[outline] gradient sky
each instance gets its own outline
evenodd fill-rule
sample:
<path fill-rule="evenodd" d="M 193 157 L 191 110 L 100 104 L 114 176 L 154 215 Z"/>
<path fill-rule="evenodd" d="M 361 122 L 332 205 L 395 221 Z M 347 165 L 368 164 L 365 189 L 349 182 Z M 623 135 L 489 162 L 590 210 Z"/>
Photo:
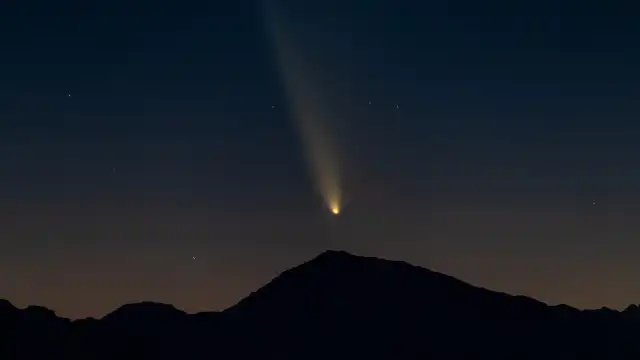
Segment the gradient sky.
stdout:
<path fill-rule="evenodd" d="M 332 217 L 324 206 L 309 168 L 283 79 L 283 68 L 274 52 L 265 8 L 259 2 L 153 1 L 3 1 L 0 8 L 0 296 L 19 306 L 44 305 L 67 317 L 99 317 L 125 303 L 146 300 L 171 303 L 188 311 L 225 309 L 278 274 L 328 248 L 412 262 L 493 289 L 581 307 L 621 307 L 640 302 L 640 221 L 640 106 L 639 25 L 632 9 L 614 8 L 616 2 L 544 0 L 532 2 L 508 1 L 278 1 L 279 23 L 295 40 L 295 50 L 309 70 L 309 85 L 324 102 L 320 112 L 339 150 L 343 189 L 350 202 L 340 217 Z"/>

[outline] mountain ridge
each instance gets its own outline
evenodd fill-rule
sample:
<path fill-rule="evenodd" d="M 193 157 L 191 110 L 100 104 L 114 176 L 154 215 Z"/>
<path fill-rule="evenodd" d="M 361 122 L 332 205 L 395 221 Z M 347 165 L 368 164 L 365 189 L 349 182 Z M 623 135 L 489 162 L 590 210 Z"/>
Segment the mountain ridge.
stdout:
<path fill-rule="evenodd" d="M 330 250 L 282 273 L 231 307 L 219 312 L 186 313 L 169 304 L 150 302 L 126 304 L 98 319 L 69 320 L 58 316 L 51 310 L 36 306 L 19 309 L 6 300 L 0 302 L 0 334 L 10 334 L 0 337 L 0 359 L 39 359 L 45 356 L 57 358 L 120 359 L 151 358 L 155 359 L 200 358 L 246 359 L 259 357 L 263 359 L 333 358 L 408 359 L 510 359 L 515 357 L 530 359 L 603 358 L 637 359 L 640 354 L 640 347 L 634 340 L 640 333 L 640 307 L 633 305 L 622 311 L 606 309 L 581 310 L 565 305 L 551 306 L 532 298 L 489 290 L 438 272 L 404 262 L 358 256 L 342 251 Z"/>
<path fill-rule="evenodd" d="M 285 270 L 277 275 L 269 282 L 228 308 L 221 310 L 213 311 L 205 311 L 193 313 L 189 313 L 176 307 L 172 304 L 152 301 L 145 301 L 126 303 L 99 318 L 89 317 L 74 319 L 62 317 L 71 321 L 76 321 L 96 319 L 102 319 L 114 313 L 130 308 L 135 308 L 144 309 L 148 307 L 163 307 L 167 309 L 172 308 L 187 315 L 193 315 L 207 313 L 218 313 L 226 311 L 236 306 L 250 296 L 280 277 L 290 272 L 315 261 L 323 261 L 330 258 L 332 262 L 336 259 L 355 259 L 363 261 L 383 261 L 388 263 L 400 265 L 429 272 L 466 285 L 479 289 L 507 295 L 514 297 L 531 299 L 552 307 L 568 308 L 583 312 L 599 312 L 622 313 L 640 312 L 640 305 L 632 303 L 620 310 L 607 307 L 603 307 L 595 309 L 580 309 L 567 304 L 559 304 L 551 305 L 530 296 L 509 294 L 509 293 L 490 289 L 464 281 L 449 275 L 399 260 L 390 260 L 378 257 L 355 255 L 349 252 L 342 250 L 325 250 L 311 259 L 297 266 Z M 10 308 L 17 310 L 26 310 L 30 308 L 34 308 L 45 309 L 57 315 L 55 310 L 36 304 L 32 304 L 22 308 L 15 306 L 10 300 L 6 299 L 0 298 L 0 311 Z"/>

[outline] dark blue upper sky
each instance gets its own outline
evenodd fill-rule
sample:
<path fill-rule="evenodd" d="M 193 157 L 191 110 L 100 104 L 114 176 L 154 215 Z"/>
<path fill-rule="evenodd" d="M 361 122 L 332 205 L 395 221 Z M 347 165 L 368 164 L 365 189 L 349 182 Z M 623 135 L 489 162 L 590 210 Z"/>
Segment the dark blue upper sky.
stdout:
<path fill-rule="evenodd" d="M 190 311 L 228 306 L 279 272 L 328 247 L 412 261 L 485 286 L 579 306 L 621 306 L 640 299 L 640 288 L 630 275 L 638 272 L 636 243 L 640 172 L 638 166 L 639 27 L 632 11 L 616 2 L 574 1 L 279 1 L 276 6 L 313 80 L 307 85 L 326 101 L 322 115 L 333 129 L 344 169 L 341 179 L 350 202 L 341 217 L 329 220 L 308 169 L 291 105 L 268 30 L 264 4 L 258 2 L 150 1 L 6 1 L 0 4 L 0 212 L 5 225 L 0 227 L 0 296 L 20 304 L 36 303 L 50 306 L 68 316 L 100 315 L 122 303 L 144 299 L 171 302 Z"/>

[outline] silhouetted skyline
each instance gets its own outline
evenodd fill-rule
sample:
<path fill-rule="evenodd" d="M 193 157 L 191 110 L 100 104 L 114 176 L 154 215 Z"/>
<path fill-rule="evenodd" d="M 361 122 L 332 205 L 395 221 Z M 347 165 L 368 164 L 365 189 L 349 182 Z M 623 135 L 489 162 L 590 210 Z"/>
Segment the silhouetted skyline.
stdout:
<path fill-rule="evenodd" d="M 451 359 L 508 359 L 517 353 L 533 359 L 599 358 L 636 359 L 640 350 L 636 339 L 639 307 L 632 304 L 622 311 L 607 309 L 579 310 L 566 305 L 550 306 L 532 298 L 507 294 L 476 286 L 447 275 L 402 262 L 357 256 L 343 251 L 326 251 L 303 263 L 287 270 L 231 307 L 222 311 L 188 314 L 169 304 L 143 302 L 123 305 L 100 319 L 83 319 L 72 321 L 58 316 L 48 308 L 36 306 L 20 309 L 0 298 L 0 329 L 5 336 L 0 337 L 0 355 L 3 359 L 68 358 L 99 359 L 145 358 L 162 359 L 189 358 L 284 359 L 311 358 L 351 359 L 355 357 L 382 359 L 444 358 Z"/>
<path fill-rule="evenodd" d="M 261 2 L 63 1 L 3 2 L 0 6 L 0 46 L 3 50 L 0 95 L 0 296 L 19 306 L 44 305 L 67 317 L 101 316 L 124 303 L 149 300 L 170 303 L 189 312 L 228 308 L 280 272 L 327 248 L 404 260 L 498 290 L 581 307 L 621 307 L 640 301 L 638 222 L 638 93 L 640 53 L 636 45 L 640 27 L 630 11 L 613 2 L 541 1 L 526 4 L 510 1 L 397 2 L 384 0 L 355 2 L 273 1 L 278 17 L 269 19 Z M 347 203 L 337 218 L 328 212 L 308 163 L 292 98 L 296 93 L 304 99 L 321 99 L 321 108 L 305 108 L 329 128 L 341 168 L 340 185 Z M 304 65 L 310 95 L 290 92 L 269 30 L 274 24 L 290 38 L 296 59 Z"/>

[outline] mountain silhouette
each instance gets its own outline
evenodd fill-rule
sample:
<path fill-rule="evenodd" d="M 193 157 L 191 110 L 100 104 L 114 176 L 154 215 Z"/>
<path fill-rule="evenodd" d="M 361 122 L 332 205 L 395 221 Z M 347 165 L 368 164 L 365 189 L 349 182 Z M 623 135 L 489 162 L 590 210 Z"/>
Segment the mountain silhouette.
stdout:
<path fill-rule="evenodd" d="M 20 310 L 5 300 L 0 300 L 0 359 L 276 359 L 604 359 L 639 359 L 640 345 L 636 340 L 640 334 L 640 308 L 633 304 L 623 311 L 605 309 L 581 311 L 566 305 L 550 306 L 531 298 L 511 295 L 474 286 L 452 277 L 403 262 L 356 256 L 342 251 L 327 251 L 305 263 L 282 273 L 266 285 L 225 311 L 188 314 L 169 305 L 150 302 L 124 305 L 101 319 L 70 320 L 58 317 L 53 311 L 35 305 Z"/>

